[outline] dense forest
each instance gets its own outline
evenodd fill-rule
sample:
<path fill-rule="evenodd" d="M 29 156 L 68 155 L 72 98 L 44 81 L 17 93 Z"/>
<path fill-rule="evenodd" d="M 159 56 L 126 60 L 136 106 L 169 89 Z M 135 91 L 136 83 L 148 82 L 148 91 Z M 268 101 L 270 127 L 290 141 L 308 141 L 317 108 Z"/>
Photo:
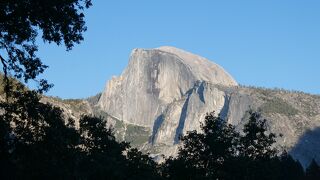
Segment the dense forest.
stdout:
<path fill-rule="evenodd" d="M 320 168 L 314 160 L 305 171 L 300 163 L 292 158 L 288 153 L 278 151 L 272 146 L 275 142 L 276 135 L 267 131 L 266 122 L 258 113 L 250 112 L 248 123 L 244 125 L 243 133 L 237 132 L 234 127 L 213 113 L 208 113 L 201 127 L 201 132 L 193 131 L 180 138 L 182 142 L 177 157 L 169 157 L 159 164 L 153 161 L 149 156 L 130 146 L 128 142 L 117 142 L 112 127 L 108 127 L 103 119 L 98 117 L 82 116 L 79 129 L 74 126 L 75 119 L 64 119 L 63 113 L 60 109 L 49 104 L 41 103 L 37 92 L 24 89 L 22 91 L 22 84 L 16 82 L 15 87 L 21 87 L 13 89 L 10 98 L 1 104 L 2 112 L 0 118 L 1 135 L 0 140 L 0 173 L 1 179 L 320 179 Z"/>

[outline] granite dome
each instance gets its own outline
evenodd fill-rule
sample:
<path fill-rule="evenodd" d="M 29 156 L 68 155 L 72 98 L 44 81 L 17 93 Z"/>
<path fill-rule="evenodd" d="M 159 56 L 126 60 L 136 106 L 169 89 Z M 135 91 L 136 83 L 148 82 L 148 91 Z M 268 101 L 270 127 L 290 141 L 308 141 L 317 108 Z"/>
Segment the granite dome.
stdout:
<path fill-rule="evenodd" d="M 129 65 L 119 77 L 113 77 L 107 84 L 97 105 L 103 110 L 127 123 L 148 127 L 154 126 L 155 119 L 164 112 L 169 104 L 184 97 L 188 90 L 192 89 L 197 82 L 205 81 L 214 84 L 218 84 L 226 86 L 236 86 L 237 82 L 226 72 L 218 65 L 204 58 L 182 50 L 172 47 L 167 46 L 154 49 L 134 49 L 130 56 Z"/>

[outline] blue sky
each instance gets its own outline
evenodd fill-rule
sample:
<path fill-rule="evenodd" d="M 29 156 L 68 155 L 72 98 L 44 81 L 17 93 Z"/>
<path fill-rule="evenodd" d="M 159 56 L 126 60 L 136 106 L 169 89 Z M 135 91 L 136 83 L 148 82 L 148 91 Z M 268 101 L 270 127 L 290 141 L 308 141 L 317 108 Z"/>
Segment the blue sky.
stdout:
<path fill-rule="evenodd" d="M 86 19 L 88 30 L 84 35 L 85 41 L 78 45 L 70 52 L 66 52 L 63 46 L 59 47 L 52 44 L 40 44 L 39 55 L 49 67 L 43 76 L 56 86 L 49 91 L 48 95 L 57 96 L 64 98 L 82 98 L 90 96 L 102 91 L 106 82 L 111 76 L 120 74 L 127 65 L 130 52 L 134 48 L 153 48 L 166 45 L 173 46 L 201 55 L 223 66 L 240 84 L 267 87 L 277 87 L 292 90 L 299 90 L 320 95 L 320 0 L 229 0 L 163 0 L 159 1 L 141 0 L 93 0 L 93 7 L 86 12 Z"/>

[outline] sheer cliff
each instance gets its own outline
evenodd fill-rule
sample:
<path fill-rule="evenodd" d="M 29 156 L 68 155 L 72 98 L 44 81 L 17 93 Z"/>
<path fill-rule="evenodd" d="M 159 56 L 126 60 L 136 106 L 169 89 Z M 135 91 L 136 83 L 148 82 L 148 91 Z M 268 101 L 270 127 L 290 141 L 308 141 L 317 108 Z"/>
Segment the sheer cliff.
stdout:
<path fill-rule="evenodd" d="M 155 119 L 165 111 L 169 104 L 182 98 L 194 85 L 198 81 L 206 81 L 215 84 L 219 84 L 227 86 L 237 86 L 236 81 L 219 66 L 199 56 L 171 47 L 160 47 L 162 48 L 148 50 L 144 49 L 134 49 L 131 54 L 130 60 L 128 66 L 120 77 L 115 77 L 107 83 L 105 90 L 104 90 L 97 105 L 103 110 L 127 123 L 148 127 L 153 127 Z"/>

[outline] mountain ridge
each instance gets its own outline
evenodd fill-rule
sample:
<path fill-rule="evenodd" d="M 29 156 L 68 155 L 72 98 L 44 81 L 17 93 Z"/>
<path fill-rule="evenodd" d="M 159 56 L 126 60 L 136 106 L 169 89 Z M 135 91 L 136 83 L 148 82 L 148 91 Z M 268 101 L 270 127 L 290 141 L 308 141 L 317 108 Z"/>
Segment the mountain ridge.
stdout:
<path fill-rule="evenodd" d="M 200 125 L 207 113 L 214 111 L 236 127 L 240 132 L 246 120 L 247 112 L 252 110 L 261 112 L 264 118 L 268 119 L 269 130 L 277 134 L 284 134 L 277 141 L 277 147 L 288 151 L 305 165 L 314 157 L 320 157 L 317 147 L 320 147 L 320 142 L 305 143 L 300 138 L 306 138 L 306 142 L 319 137 L 315 133 L 304 134 L 309 131 L 320 127 L 320 96 L 282 90 L 274 90 L 241 86 L 226 72 L 220 67 L 215 73 L 211 73 L 210 67 L 206 69 L 207 64 L 204 60 L 194 64 L 188 62 L 189 68 L 180 60 L 189 61 L 196 58 L 206 59 L 172 47 L 161 47 L 168 51 L 182 51 L 182 57 L 157 49 L 153 50 L 137 49 L 132 51 L 128 67 L 124 71 L 119 77 L 114 77 L 107 83 L 104 91 L 98 96 L 84 100 L 87 108 L 86 113 L 104 116 L 108 121 L 109 125 L 113 126 L 119 140 L 125 140 L 131 142 L 142 151 L 150 153 L 156 159 L 163 154 L 167 156 L 176 155 L 179 144 L 179 136 L 193 130 L 200 131 Z M 79 109 L 74 112 L 75 116 L 81 114 Z"/>

